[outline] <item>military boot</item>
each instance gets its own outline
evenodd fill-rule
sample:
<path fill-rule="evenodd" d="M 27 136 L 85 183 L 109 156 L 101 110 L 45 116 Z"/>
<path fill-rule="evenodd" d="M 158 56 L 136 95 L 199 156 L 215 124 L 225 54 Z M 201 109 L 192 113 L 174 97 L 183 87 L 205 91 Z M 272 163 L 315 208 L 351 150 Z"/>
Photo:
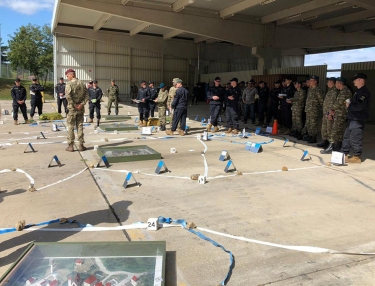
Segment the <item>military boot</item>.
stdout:
<path fill-rule="evenodd" d="M 232 128 L 228 128 L 228 130 L 224 133 L 232 133 Z"/>
<path fill-rule="evenodd" d="M 306 142 L 310 144 L 317 143 L 317 141 L 316 137 L 312 136 L 310 136 L 310 139 Z"/>
<path fill-rule="evenodd" d="M 331 154 L 333 150 L 334 143 L 329 143 L 328 147 L 325 149 L 320 151 L 321 154 Z"/>
<path fill-rule="evenodd" d="M 166 134 L 169 135 L 174 135 L 174 132 L 171 130 L 166 130 Z"/>
<path fill-rule="evenodd" d="M 206 130 L 208 132 L 212 131 L 211 130 L 212 124 L 208 124 Z"/>
<path fill-rule="evenodd" d="M 74 149 L 73 144 L 69 144 L 69 145 L 65 150 L 69 152 L 74 152 Z"/>
<path fill-rule="evenodd" d="M 160 128 L 161 131 L 166 131 L 166 126 L 165 125 L 161 125 Z"/>
<path fill-rule="evenodd" d="M 345 158 L 345 163 L 349 163 L 348 162 L 349 157 L 346 153 Z"/>
<path fill-rule="evenodd" d="M 100 119 L 98 119 L 97 122 L 97 127 L 99 127 L 100 121 Z"/>
<path fill-rule="evenodd" d="M 219 130 L 218 126 L 214 126 L 214 130 L 211 132 L 215 133 L 220 131 Z"/>
<path fill-rule="evenodd" d="M 84 143 L 80 143 L 78 150 L 81 151 L 85 151 L 88 149 L 82 144 Z"/>
<path fill-rule="evenodd" d="M 339 142 L 335 142 L 334 145 L 333 151 L 335 151 L 340 152 L 342 147 L 342 141 L 337 141 Z"/>
<path fill-rule="evenodd" d="M 183 130 L 179 130 L 179 135 L 181 136 L 185 136 L 185 132 Z"/>
<path fill-rule="evenodd" d="M 301 134 L 298 130 L 293 137 L 295 138 L 299 138 L 301 135 Z"/>
<path fill-rule="evenodd" d="M 355 163 L 360 164 L 361 162 L 361 157 L 359 156 L 354 156 L 356 155 L 352 156 L 354 157 L 348 158 L 347 163 Z"/>
<path fill-rule="evenodd" d="M 322 142 L 317 144 L 317 147 L 325 149 L 327 148 L 329 144 L 330 144 L 328 140 L 326 140 L 322 141 Z"/>
<path fill-rule="evenodd" d="M 146 121 L 144 120 L 143 120 L 140 126 L 142 127 L 146 127 L 147 125 Z"/>
<path fill-rule="evenodd" d="M 88 123 L 93 123 L 93 119 L 91 117 L 88 121 Z"/>
<path fill-rule="evenodd" d="M 18 125 L 18 120 L 14 120 L 14 125 Z"/>

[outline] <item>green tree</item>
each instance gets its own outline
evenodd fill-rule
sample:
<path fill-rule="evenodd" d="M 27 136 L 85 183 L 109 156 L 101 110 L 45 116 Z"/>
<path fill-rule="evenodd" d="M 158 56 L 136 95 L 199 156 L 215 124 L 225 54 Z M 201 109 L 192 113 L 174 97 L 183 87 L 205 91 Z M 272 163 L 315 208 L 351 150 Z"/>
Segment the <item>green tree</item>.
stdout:
<path fill-rule="evenodd" d="M 49 26 L 45 25 L 42 27 L 35 25 L 28 24 L 27 26 L 22 26 L 15 32 L 13 36 L 9 35 L 10 39 L 8 42 L 9 46 L 9 51 L 7 55 L 13 69 L 21 68 L 29 70 L 33 75 L 39 78 L 44 75 L 47 77 L 49 70 L 52 70 L 53 66 L 53 38 Z"/>
<path fill-rule="evenodd" d="M 1 52 L 1 63 L 4 63 L 8 61 L 7 59 L 7 55 L 8 47 L 3 45 L 2 46 L 2 42 L 0 46 Z"/>

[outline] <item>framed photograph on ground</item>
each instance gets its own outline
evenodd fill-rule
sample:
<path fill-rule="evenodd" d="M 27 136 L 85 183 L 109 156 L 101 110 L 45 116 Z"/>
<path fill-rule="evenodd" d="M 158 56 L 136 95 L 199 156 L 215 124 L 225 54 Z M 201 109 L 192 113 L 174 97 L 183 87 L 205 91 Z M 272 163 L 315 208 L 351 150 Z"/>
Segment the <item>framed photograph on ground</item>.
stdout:
<path fill-rule="evenodd" d="M 152 242 L 103 242 L 81 243 L 32 243 L 22 255 L 0 279 L 0 285 L 15 286 L 164 286 L 166 245 L 165 241 L 154 241 Z"/>

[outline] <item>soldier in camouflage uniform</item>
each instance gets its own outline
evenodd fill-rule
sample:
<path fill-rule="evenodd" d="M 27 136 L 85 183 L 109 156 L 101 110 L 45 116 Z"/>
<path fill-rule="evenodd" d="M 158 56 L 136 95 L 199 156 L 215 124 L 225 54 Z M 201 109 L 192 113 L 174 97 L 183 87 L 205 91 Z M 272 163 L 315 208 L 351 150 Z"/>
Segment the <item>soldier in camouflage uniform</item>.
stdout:
<path fill-rule="evenodd" d="M 158 96 L 155 101 L 157 103 L 158 109 L 158 113 L 160 130 L 162 131 L 166 131 L 166 112 L 168 96 L 168 91 L 167 91 L 164 83 L 161 83 L 159 86 L 160 90 L 158 94 Z"/>
<path fill-rule="evenodd" d="M 117 85 L 115 84 L 115 80 L 113 79 L 111 79 L 111 85 L 108 86 L 107 91 L 109 95 L 108 98 L 108 115 L 112 114 L 111 113 L 112 102 L 115 106 L 115 113 L 117 116 L 119 112 L 118 107 L 119 97 L 118 99 L 119 93 L 119 89 Z"/>
<path fill-rule="evenodd" d="M 306 93 L 302 88 L 302 82 L 298 81 L 297 81 L 293 84 L 296 89 L 295 94 L 294 92 L 294 97 L 290 98 L 287 98 L 286 101 L 288 104 L 292 104 L 292 131 L 289 136 L 292 136 L 299 137 L 303 128 L 302 115 L 305 105 L 306 97 Z"/>
<path fill-rule="evenodd" d="M 169 91 L 167 103 L 167 107 L 169 111 L 170 117 L 170 123 L 172 126 L 173 118 L 173 111 L 171 105 L 173 101 L 176 94 L 177 88 L 175 87 L 176 83 L 176 80 L 179 78 L 174 78 L 172 81 L 173 86 L 169 89 Z M 178 130 L 180 127 L 180 122 L 178 125 Z"/>
<path fill-rule="evenodd" d="M 84 83 L 83 83 L 75 77 L 75 71 L 72 69 L 68 69 L 65 73 L 69 81 L 66 85 L 65 93 L 68 104 L 67 125 L 67 129 L 68 133 L 67 140 L 69 145 L 66 149 L 66 151 L 73 152 L 74 150 L 73 146 L 75 138 L 74 132 L 74 128 L 78 129 L 77 130 L 77 134 L 79 143 L 78 151 L 85 151 L 84 142 L 83 126 L 84 118 L 84 106 L 89 99 L 88 91 Z"/>
<path fill-rule="evenodd" d="M 321 151 L 321 154 L 330 154 L 334 151 L 340 151 L 341 149 L 345 127 L 347 115 L 348 111 L 346 107 L 346 100 L 352 98 L 352 93 L 346 85 L 346 79 L 342 77 L 338 77 L 336 80 L 336 87 L 339 93 L 335 100 L 330 107 L 329 113 L 333 118 L 333 122 L 332 131 L 329 137 L 329 145 L 326 149 Z"/>
<path fill-rule="evenodd" d="M 323 105 L 324 99 L 323 91 L 317 86 L 319 80 L 319 76 L 311 76 L 309 83 L 310 86 L 308 92 L 305 109 L 307 118 L 306 123 L 307 133 L 309 134 L 303 137 L 303 141 L 307 141 L 309 143 L 318 143 L 316 138 L 318 130 L 318 121 L 320 114 Z"/>
<path fill-rule="evenodd" d="M 329 146 L 329 137 L 330 139 L 333 123 L 333 118 L 330 114 L 331 107 L 335 101 L 337 97 L 338 93 L 338 91 L 335 86 L 336 80 L 336 78 L 332 77 L 328 79 L 327 84 L 328 89 L 323 105 L 323 113 L 322 124 L 321 133 L 323 142 L 317 144 L 317 148 L 318 147 L 325 149 Z"/>

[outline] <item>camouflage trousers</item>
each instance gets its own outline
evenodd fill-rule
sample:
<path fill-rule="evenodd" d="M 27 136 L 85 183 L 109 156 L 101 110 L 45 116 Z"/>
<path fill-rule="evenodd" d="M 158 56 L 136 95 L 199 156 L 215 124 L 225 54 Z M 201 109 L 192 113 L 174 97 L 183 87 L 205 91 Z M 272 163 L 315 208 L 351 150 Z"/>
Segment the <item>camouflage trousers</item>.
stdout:
<path fill-rule="evenodd" d="M 82 144 L 84 143 L 83 122 L 84 124 L 84 112 L 80 111 L 73 110 L 69 110 L 68 114 L 67 115 L 67 133 L 68 133 L 67 137 L 67 141 L 69 145 L 74 144 L 75 137 L 74 130 L 76 127 L 77 131 L 77 135 L 79 143 Z"/>
<path fill-rule="evenodd" d="M 111 113 L 111 111 L 112 103 L 114 103 L 115 109 L 115 114 L 118 115 L 118 97 L 116 96 L 109 96 L 108 101 L 108 115 L 112 114 Z"/>
<path fill-rule="evenodd" d="M 301 132 L 301 131 L 303 128 L 302 114 L 303 110 L 301 108 L 297 108 L 293 107 L 292 110 L 292 131 L 296 131 Z"/>
<path fill-rule="evenodd" d="M 326 115 L 323 115 L 322 124 L 321 132 L 322 138 L 322 140 L 329 140 L 331 136 L 332 130 L 332 129 L 334 122 L 333 120 L 328 120 L 328 119 Z"/>
<path fill-rule="evenodd" d="M 158 110 L 159 124 L 162 125 L 166 125 L 166 106 L 158 106 Z"/>
<path fill-rule="evenodd" d="M 311 137 L 316 137 L 318 132 L 318 126 L 319 112 L 311 111 L 310 112 L 306 112 L 306 120 L 305 127 L 307 131 L 308 135 L 313 136 Z"/>
<path fill-rule="evenodd" d="M 331 134 L 329 138 L 330 143 L 333 143 L 342 142 L 346 125 L 346 116 L 338 116 L 334 118 L 333 123 L 332 130 Z"/>

